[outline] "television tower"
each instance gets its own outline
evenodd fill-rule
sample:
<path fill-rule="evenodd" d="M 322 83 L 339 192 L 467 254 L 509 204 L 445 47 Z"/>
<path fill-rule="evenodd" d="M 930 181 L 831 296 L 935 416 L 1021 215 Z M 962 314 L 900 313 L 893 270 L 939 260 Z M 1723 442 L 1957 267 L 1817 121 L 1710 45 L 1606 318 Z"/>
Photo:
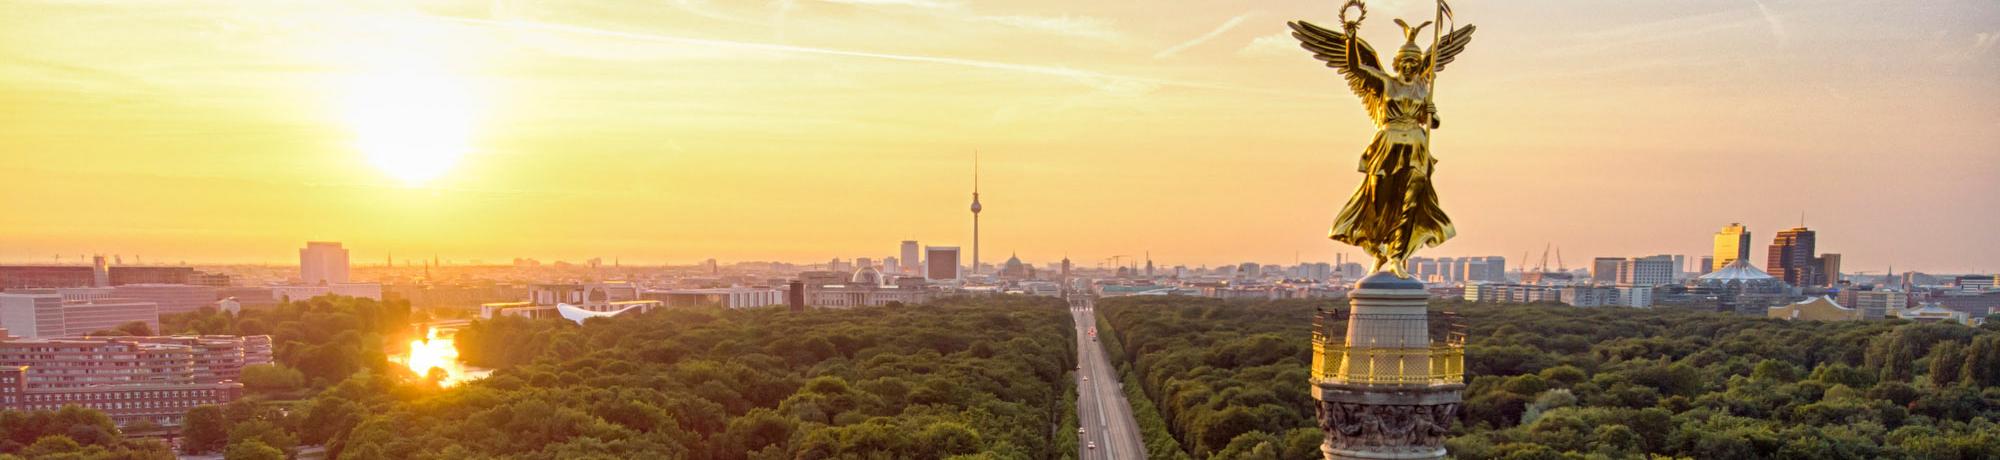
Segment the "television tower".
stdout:
<path fill-rule="evenodd" d="M 978 274 L 980 269 L 979 256 L 980 251 L 979 246 L 979 215 L 983 208 L 979 200 L 978 183 L 978 152 L 975 150 L 974 187 L 972 195 L 973 199 L 970 209 L 973 216 L 972 264 L 971 268 L 972 274 Z"/>

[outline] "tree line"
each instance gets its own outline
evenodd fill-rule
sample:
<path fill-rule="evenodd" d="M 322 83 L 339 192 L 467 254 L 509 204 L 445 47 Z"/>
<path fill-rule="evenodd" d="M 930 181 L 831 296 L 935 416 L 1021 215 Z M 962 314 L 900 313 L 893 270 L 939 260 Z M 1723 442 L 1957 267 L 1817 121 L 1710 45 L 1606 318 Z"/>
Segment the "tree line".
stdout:
<path fill-rule="evenodd" d="M 1456 458 L 1640 458 L 1648 455 L 1693 458 L 1882 458 L 1943 459 L 2000 458 L 2000 327 L 1900 321 L 1840 322 L 1787 321 L 1672 309 L 1577 308 L 1557 305 L 1489 306 L 1440 301 L 1432 309 L 1458 311 L 1470 327 L 1463 419 L 1446 444 Z M 1308 382 L 1310 319 L 1317 308 L 1336 306 L 1336 301 L 1232 301 L 1179 297 L 1112 298 L 1098 303 L 1109 333 L 1115 335 L 1147 396 L 1159 407 L 1169 430 L 1195 458 L 1320 458 Z"/>
<path fill-rule="evenodd" d="M 661 310 L 645 314 L 591 320 L 581 326 L 565 321 L 504 318 L 476 322 L 456 336 L 462 355 L 475 364 L 498 368 L 492 376 L 454 389 L 405 399 L 375 396 L 394 392 L 329 390 L 312 404 L 357 409 L 326 436 L 343 458 L 461 458 L 465 457 L 774 459 L 781 458 L 954 458 L 1049 459 L 1071 450 L 1057 434 L 1072 406 L 1066 398 L 1075 351 L 1064 303 L 1054 299 L 1007 296 L 943 299 L 926 305 L 791 312 L 781 308 L 730 310 L 715 308 Z"/>

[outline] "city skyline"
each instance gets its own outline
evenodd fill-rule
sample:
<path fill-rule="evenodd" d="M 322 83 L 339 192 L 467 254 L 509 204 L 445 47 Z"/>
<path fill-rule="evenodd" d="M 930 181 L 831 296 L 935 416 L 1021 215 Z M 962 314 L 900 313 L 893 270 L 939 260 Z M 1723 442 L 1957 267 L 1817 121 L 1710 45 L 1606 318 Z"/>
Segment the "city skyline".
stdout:
<path fill-rule="evenodd" d="M 1351 172 L 1360 116 L 1325 69 L 1300 59 L 1281 22 L 1289 17 L 1331 22 L 1335 5 L 1323 2 L 1193 6 L 1168 17 L 1139 6 L 1032 2 L 1002 6 L 910 1 L 606 7 L 439 3 L 423 9 L 339 4 L 295 10 L 255 4 L 117 7 L 26 1 L 0 22 L 0 100 L 33 116 L 0 118 L 0 133 L 12 141 L 0 193 L 15 198 L 0 221 L 0 261 L 40 262 L 57 253 L 143 255 L 148 262 L 283 263 L 303 240 L 344 241 L 362 262 L 401 252 L 464 260 L 617 258 L 632 264 L 724 259 L 806 261 L 891 254 L 896 240 L 971 246 L 961 180 L 967 153 L 981 150 L 988 204 L 979 245 L 1038 261 L 1155 252 L 1154 259 L 1213 265 L 1252 261 L 1332 260 L 1342 250 L 1320 232 L 1357 176 Z M 1754 254 L 1803 215 L 1849 271 L 1982 272 L 2000 253 L 1988 240 L 2000 217 L 1965 203 L 2000 191 L 1999 127 L 2000 6 L 1968 1 L 1912 7 L 1876 2 L 1687 2 L 1663 5 L 1544 1 L 1513 8 L 1461 5 L 1481 16 L 1483 53 L 1444 76 L 1439 188 L 1463 235 L 1426 255 L 1518 255 L 1554 243 L 1579 267 L 1589 256 L 1703 255 L 1716 228 L 1738 221 L 1752 228 Z M 412 135 L 389 125 L 404 96 L 421 96 L 413 116 L 453 120 Z M 1374 2 L 1377 17 L 1423 17 L 1423 2 Z M 80 22 L 127 33 L 79 37 L 66 25 Z M 397 156 L 418 147 L 450 157 Z M 1914 106 L 1910 98 L 1954 102 Z M 1388 34 L 1385 20 L 1365 32 Z"/>

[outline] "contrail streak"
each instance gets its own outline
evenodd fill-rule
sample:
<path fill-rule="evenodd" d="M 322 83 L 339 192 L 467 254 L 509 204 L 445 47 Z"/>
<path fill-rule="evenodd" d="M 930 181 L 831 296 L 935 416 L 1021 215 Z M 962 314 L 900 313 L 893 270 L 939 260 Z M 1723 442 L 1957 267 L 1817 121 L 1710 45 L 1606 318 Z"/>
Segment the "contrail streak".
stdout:
<path fill-rule="evenodd" d="M 1231 30 L 1256 13 L 1252 12 L 1232 17 L 1214 29 L 1188 41 L 1163 50 L 1154 55 L 1154 59 L 1162 59 L 1170 57 L 1188 49 L 1205 43 Z"/>

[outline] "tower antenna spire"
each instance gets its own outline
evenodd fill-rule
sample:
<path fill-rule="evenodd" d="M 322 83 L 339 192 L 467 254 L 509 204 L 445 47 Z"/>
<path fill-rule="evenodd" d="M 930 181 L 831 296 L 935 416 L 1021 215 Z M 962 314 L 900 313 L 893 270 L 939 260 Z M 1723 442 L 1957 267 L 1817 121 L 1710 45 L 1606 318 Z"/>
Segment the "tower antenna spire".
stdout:
<path fill-rule="evenodd" d="M 972 195 L 973 200 L 970 209 L 973 215 L 972 266 L 972 273 L 976 275 L 980 272 L 979 215 L 983 208 L 979 200 L 978 182 L 979 164 L 979 151 L 975 149 L 974 167 L 973 174 L 974 187 Z"/>

